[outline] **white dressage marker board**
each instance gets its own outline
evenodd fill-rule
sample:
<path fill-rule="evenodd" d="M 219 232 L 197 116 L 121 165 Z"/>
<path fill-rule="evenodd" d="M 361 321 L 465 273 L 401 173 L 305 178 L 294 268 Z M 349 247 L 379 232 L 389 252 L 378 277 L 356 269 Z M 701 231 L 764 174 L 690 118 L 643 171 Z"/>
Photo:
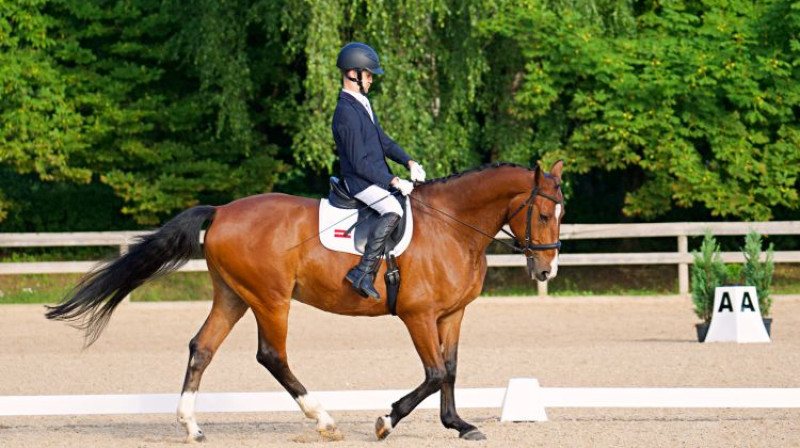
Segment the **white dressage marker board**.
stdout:
<path fill-rule="evenodd" d="M 755 287 L 749 286 L 731 286 L 729 287 L 719 287 L 715 288 L 714 308 L 711 322 L 704 342 L 727 342 L 750 343 L 765 343 L 771 341 L 764 325 L 760 312 L 758 299 Z"/>
<path fill-rule="evenodd" d="M 509 384 L 505 394 L 502 407 L 501 418 L 502 422 L 510 421 L 514 422 L 533 421 L 548 421 L 544 405 L 544 402 L 538 380 L 533 378 L 513 378 L 509 380 Z"/>

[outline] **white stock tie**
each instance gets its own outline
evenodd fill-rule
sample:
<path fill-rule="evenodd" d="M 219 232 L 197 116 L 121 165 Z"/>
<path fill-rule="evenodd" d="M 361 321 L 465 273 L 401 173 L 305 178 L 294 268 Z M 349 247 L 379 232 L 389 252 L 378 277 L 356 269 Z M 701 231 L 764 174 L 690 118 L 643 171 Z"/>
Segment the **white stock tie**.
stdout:
<path fill-rule="evenodd" d="M 366 100 L 365 103 L 363 103 L 370 117 L 374 124 L 374 117 L 371 108 L 369 100 Z"/>

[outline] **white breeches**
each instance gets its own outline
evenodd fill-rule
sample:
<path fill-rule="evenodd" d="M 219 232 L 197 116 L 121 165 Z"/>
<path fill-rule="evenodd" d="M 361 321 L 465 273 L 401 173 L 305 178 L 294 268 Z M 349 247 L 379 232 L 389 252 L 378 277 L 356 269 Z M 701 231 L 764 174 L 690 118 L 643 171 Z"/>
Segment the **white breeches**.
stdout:
<path fill-rule="evenodd" d="M 395 213 L 401 217 L 403 216 L 403 210 L 399 201 L 386 190 L 375 185 L 372 185 L 354 196 L 361 201 L 365 203 L 375 210 L 381 215 L 388 213 Z"/>

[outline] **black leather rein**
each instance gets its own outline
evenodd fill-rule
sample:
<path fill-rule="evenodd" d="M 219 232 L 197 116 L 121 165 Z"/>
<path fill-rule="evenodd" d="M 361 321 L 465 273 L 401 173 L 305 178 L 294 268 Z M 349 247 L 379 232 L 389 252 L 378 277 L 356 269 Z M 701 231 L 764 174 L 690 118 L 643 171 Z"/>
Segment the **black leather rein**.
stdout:
<path fill-rule="evenodd" d="M 511 238 L 514 244 L 507 243 L 506 241 L 500 240 L 473 226 L 445 212 L 426 203 L 415 196 L 409 195 L 411 199 L 430 209 L 434 210 L 447 217 L 497 242 L 510 248 L 516 252 L 524 254 L 528 259 L 529 272 L 532 268 L 533 251 L 560 249 L 561 245 L 560 239 L 554 243 L 544 244 L 532 244 L 531 227 L 532 213 L 534 206 L 533 202 L 536 196 L 540 196 L 559 204 L 563 204 L 563 200 L 560 200 L 555 197 L 542 193 L 538 187 L 534 187 L 527 200 L 520 205 L 511 215 L 506 221 L 509 222 L 528 204 L 526 228 L 525 244 L 520 244 L 514 235 L 502 228 L 500 230 Z M 556 189 L 560 189 L 560 184 L 556 184 Z"/>

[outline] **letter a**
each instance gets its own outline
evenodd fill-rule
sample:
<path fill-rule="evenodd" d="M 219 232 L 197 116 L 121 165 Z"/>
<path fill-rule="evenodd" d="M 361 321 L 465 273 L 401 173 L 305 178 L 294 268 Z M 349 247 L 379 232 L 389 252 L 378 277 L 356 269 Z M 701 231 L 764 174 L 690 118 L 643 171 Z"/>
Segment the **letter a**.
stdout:
<path fill-rule="evenodd" d="M 749 292 L 745 292 L 744 294 L 740 311 L 744 313 L 745 309 L 749 309 L 750 311 L 755 312 L 755 308 L 752 302 L 752 300 L 749 294 Z"/>
<path fill-rule="evenodd" d="M 719 306 L 718 312 L 721 312 L 726 309 L 731 312 L 733 312 L 733 308 L 729 293 L 728 292 L 724 292 L 720 303 L 720 308 Z"/>

